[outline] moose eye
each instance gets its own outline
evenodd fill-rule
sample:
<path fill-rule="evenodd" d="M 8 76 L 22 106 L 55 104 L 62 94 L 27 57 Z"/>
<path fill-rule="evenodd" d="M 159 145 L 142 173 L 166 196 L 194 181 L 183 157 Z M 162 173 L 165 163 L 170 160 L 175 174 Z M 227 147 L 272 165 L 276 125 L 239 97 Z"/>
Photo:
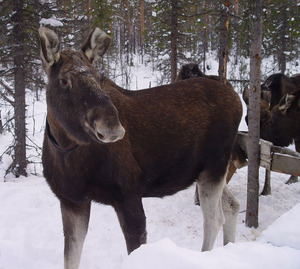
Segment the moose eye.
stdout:
<path fill-rule="evenodd" d="M 60 86 L 64 88 L 68 87 L 70 84 L 68 80 L 64 79 L 60 79 Z"/>

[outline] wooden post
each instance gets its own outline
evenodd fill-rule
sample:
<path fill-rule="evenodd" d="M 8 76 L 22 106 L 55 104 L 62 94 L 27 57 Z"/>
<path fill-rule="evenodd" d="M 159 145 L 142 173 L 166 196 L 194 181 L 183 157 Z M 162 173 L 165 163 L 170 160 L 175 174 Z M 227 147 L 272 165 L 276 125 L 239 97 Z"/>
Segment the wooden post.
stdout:
<path fill-rule="evenodd" d="M 267 169 L 265 169 L 265 181 L 263 190 L 261 194 L 262 195 L 270 195 L 271 193 L 271 171 Z"/>
<path fill-rule="evenodd" d="M 259 145 L 260 133 L 260 72 L 261 55 L 262 35 L 262 0 L 254 0 L 248 3 L 251 5 L 252 27 L 252 39 L 250 49 L 250 81 L 248 121 L 249 130 L 248 153 L 248 174 L 247 197 L 246 219 L 245 222 L 247 227 L 258 227 L 258 210 L 259 188 L 259 161 L 260 155 L 259 153 L 260 149 Z"/>

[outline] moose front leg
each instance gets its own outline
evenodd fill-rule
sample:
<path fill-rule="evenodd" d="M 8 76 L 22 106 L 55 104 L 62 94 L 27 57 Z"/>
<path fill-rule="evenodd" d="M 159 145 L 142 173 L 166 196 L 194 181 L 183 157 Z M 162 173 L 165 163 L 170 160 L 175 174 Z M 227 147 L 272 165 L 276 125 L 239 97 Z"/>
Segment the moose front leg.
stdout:
<path fill-rule="evenodd" d="M 64 269 L 78 269 L 80 261 L 82 249 L 87 232 L 90 214 L 91 202 L 78 205 L 77 204 L 67 203 L 61 201 L 61 209 L 65 241 L 64 250 Z"/>
<path fill-rule="evenodd" d="M 117 214 L 119 221 L 121 227 L 125 238 L 127 249 L 128 255 L 134 250 L 138 248 L 142 244 L 146 244 L 146 219 L 143 207 L 141 198 L 131 198 L 120 202 L 115 206 L 115 210 Z"/>

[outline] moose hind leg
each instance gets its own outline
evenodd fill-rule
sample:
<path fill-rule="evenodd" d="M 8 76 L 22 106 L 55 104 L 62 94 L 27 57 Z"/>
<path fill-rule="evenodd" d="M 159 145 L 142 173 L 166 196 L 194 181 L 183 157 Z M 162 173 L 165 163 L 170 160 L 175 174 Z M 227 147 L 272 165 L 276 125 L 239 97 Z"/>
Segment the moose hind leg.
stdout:
<path fill-rule="evenodd" d="M 226 184 L 223 191 L 222 200 L 222 206 L 225 219 L 225 223 L 223 225 L 223 244 L 225 245 L 229 243 L 230 242 L 235 242 L 235 237 L 237 220 L 240 207 L 240 205 L 238 201 L 231 193 Z"/>
<path fill-rule="evenodd" d="M 199 193 L 200 202 L 204 220 L 203 228 L 204 232 L 204 236 L 202 248 L 202 251 L 207 251 L 212 249 L 217 235 L 220 229 L 224 222 L 224 217 L 222 209 L 222 201 L 221 201 L 223 190 L 225 183 L 224 177 L 217 180 L 213 178 L 206 172 L 202 172 L 199 177 L 199 180 L 197 181 Z"/>
<path fill-rule="evenodd" d="M 90 209 L 91 203 L 82 204 L 80 205 L 72 204 L 61 202 L 61 209 L 63 225 L 65 241 L 64 250 L 64 269 L 78 269 L 80 262 L 81 254 L 83 246 L 87 232 L 90 214 Z"/>

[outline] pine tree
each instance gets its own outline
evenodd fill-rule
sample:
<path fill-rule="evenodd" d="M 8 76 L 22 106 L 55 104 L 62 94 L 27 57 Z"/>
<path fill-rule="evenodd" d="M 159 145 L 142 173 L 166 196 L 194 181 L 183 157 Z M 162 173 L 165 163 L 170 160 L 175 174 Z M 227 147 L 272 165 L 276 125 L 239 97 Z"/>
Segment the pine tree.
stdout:
<path fill-rule="evenodd" d="M 28 162 L 26 154 L 27 144 L 26 135 L 27 137 L 26 120 L 26 89 L 39 91 L 38 90 L 43 88 L 44 82 L 40 70 L 38 47 L 37 30 L 39 26 L 39 11 L 41 6 L 38 0 L 14 0 L 10 1 L 4 1 L 0 15 L 2 41 L 0 45 L 0 55 L 1 71 L 0 88 L 1 96 L 5 102 L 9 103 L 13 108 L 14 112 L 13 117 L 13 129 L 14 143 L 10 151 L 13 157 L 13 161 L 7 172 L 12 172 L 17 177 L 21 175 L 26 176 L 27 174 L 26 170 Z"/>
<path fill-rule="evenodd" d="M 227 71 L 228 48 L 229 36 L 229 32 L 230 12 L 229 10 L 230 6 L 230 2 L 228 1 L 223 1 L 220 8 L 220 23 L 219 38 L 220 42 L 219 49 L 219 70 L 218 70 L 220 81 L 224 84 L 226 83 Z"/>
<path fill-rule="evenodd" d="M 286 66 L 287 62 L 292 62 L 300 57 L 300 40 L 299 36 L 300 32 L 299 28 L 300 18 L 299 14 L 300 12 L 300 8 L 299 1 L 293 0 L 276 0 L 274 1 L 268 1 L 268 8 L 265 12 L 264 31 L 263 30 L 264 35 L 263 40 L 264 48 L 263 52 L 266 57 L 273 56 L 278 63 L 278 68 L 280 72 L 285 73 L 286 71 Z"/>

